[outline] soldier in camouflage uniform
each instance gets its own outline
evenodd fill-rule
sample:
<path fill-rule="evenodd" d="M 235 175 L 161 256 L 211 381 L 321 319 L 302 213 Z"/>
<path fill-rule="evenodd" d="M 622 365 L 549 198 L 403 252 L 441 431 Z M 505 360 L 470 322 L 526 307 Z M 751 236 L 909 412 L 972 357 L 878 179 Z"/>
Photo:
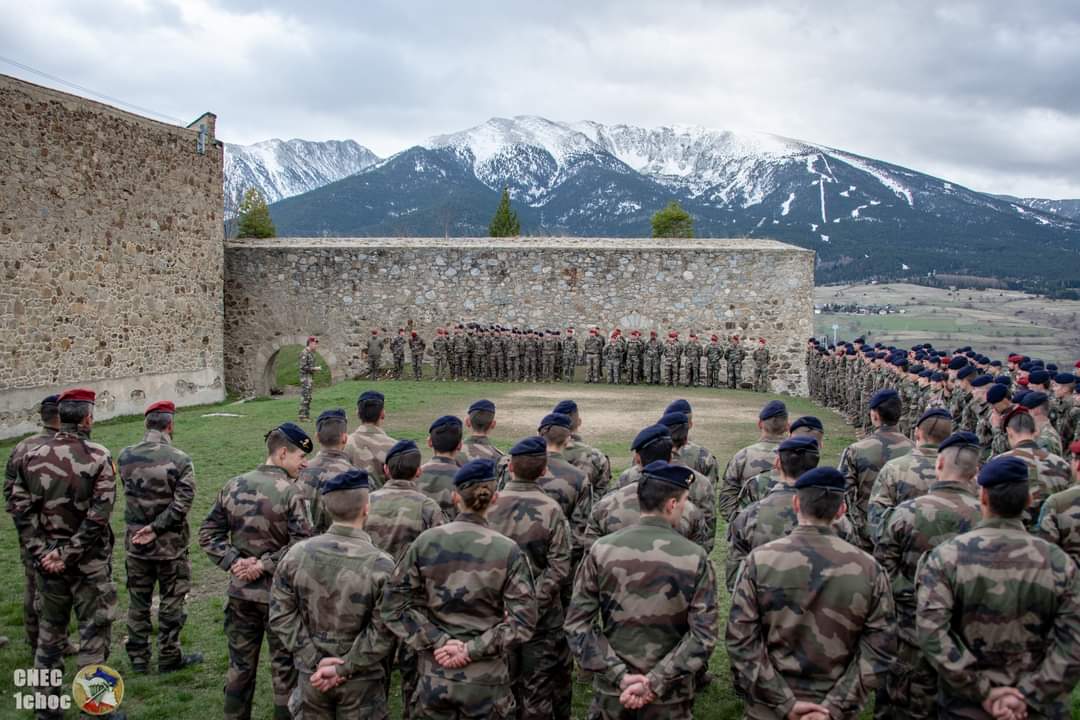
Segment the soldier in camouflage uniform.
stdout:
<path fill-rule="evenodd" d="M 774 467 L 751 478 L 744 486 L 738 497 L 736 510 L 741 511 L 751 504 L 764 498 L 779 482 L 779 477 L 775 469 L 775 459 Z M 823 447 L 824 437 L 824 430 L 823 425 L 819 419 L 813 416 L 802 416 L 790 424 L 790 436 L 806 435 L 815 439 L 819 447 Z"/>
<path fill-rule="evenodd" d="M 464 379 L 475 381 L 479 379 L 480 350 L 477 335 L 477 327 L 475 323 L 470 323 L 467 328 L 465 336 L 466 356 L 464 362 L 464 368 L 462 374 Z"/>
<path fill-rule="evenodd" d="M 602 353 L 605 376 L 605 382 L 608 384 L 619 384 L 621 380 L 620 372 L 622 365 L 621 346 L 619 342 L 619 332 L 617 328 L 611 332 L 607 343 L 604 347 Z"/>
<path fill-rule="evenodd" d="M 703 353 L 703 348 L 700 343 L 696 333 L 691 332 L 688 341 L 684 346 L 683 351 L 685 368 L 682 379 L 687 386 L 697 386 L 701 384 L 701 360 Z"/>
<path fill-rule="evenodd" d="M 643 376 L 642 369 L 644 357 L 645 345 L 641 339 L 641 331 L 636 329 L 631 331 L 629 340 L 626 345 L 626 361 L 627 383 L 634 386 L 643 380 Z"/>
<path fill-rule="evenodd" d="M 561 413 L 550 413 L 542 419 L 538 428 L 538 435 L 545 440 L 547 453 L 547 472 L 536 481 L 543 493 L 557 501 L 570 525 L 572 554 L 575 566 L 583 551 L 585 531 L 593 501 L 593 493 L 586 473 L 568 461 L 563 452 L 571 438 L 571 417 Z"/>
<path fill-rule="evenodd" d="M 381 355 L 386 341 L 380 336 L 380 332 L 378 328 L 371 329 L 371 336 L 368 340 L 367 345 L 368 367 L 368 373 L 371 380 L 378 380 L 381 362 Z"/>
<path fill-rule="evenodd" d="M 541 341 L 541 356 L 542 360 L 541 373 L 541 380 L 545 382 L 554 382 L 556 378 L 555 375 L 555 360 L 560 351 L 560 344 L 553 331 L 548 330 L 544 335 Z"/>
<path fill-rule="evenodd" d="M 562 362 L 562 375 L 565 382 L 570 383 L 574 381 L 575 372 L 578 356 L 578 342 L 575 336 L 573 327 L 568 327 L 561 346 Z"/>
<path fill-rule="evenodd" d="M 1060 547 L 1080 564 L 1080 488 L 1077 484 L 1080 480 L 1080 439 L 1073 442 L 1070 448 L 1070 466 L 1073 477 L 1073 486 L 1050 496 L 1043 504 L 1035 533 Z"/>
<path fill-rule="evenodd" d="M 877 699 L 877 715 L 920 720 L 935 718 L 934 704 L 937 688 L 936 675 L 919 648 L 916 629 L 916 580 L 918 565 L 924 554 L 957 534 L 965 533 L 974 528 L 981 516 L 978 498 L 974 494 L 974 483 L 979 461 L 978 440 L 972 433 L 960 432 L 949 436 L 940 446 L 936 463 L 935 479 L 927 494 L 902 502 L 888 516 L 873 554 L 890 577 L 897 614 L 898 646 L 897 659 Z"/>
<path fill-rule="evenodd" d="M 746 350 L 741 344 L 739 336 L 732 336 L 731 343 L 725 351 L 725 357 L 727 365 L 728 379 L 729 388 L 737 390 L 741 382 L 741 370 L 746 354 Z"/>
<path fill-rule="evenodd" d="M 480 327 L 477 336 L 476 342 L 477 364 L 477 374 L 475 379 L 487 381 L 491 379 L 491 369 L 493 352 L 492 331 L 488 328 Z"/>
<path fill-rule="evenodd" d="M 1059 456 L 1049 453 L 1038 446 L 1035 439 L 1035 421 L 1023 406 L 1015 406 L 1003 417 L 1002 424 L 1007 434 L 1010 450 L 999 457 L 1013 456 L 1022 459 L 1030 469 L 1029 488 L 1031 499 L 1030 505 L 1024 510 L 1023 519 L 1026 526 L 1033 532 L 1037 524 L 1043 502 L 1049 497 L 1070 487 L 1073 481 L 1071 469 L 1066 461 Z"/>
<path fill-rule="evenodd" d="M 714 489 L 719 483 L 719 474 L 718 465 L 715 457 L 710 451 L 687 438 L 686 443 L 677 447 L 675 456 L 678 461 L 690 467 L 707 478 Z M 689 402 L 683 398 L 673 401 L 665 408 L 664 413 L 681 412 L 686 414 L 689 420 L 689 429 L 693 429 L 693 419 L 692 408 Z"/>
<path fill-rule="evenodd" d="M 1053 388 L 1058 420 L 1056 427 L 1061 438 L 1064 447 L 1069 447 L 1073 441 L 1080 440 L 1080 400 L 1076 394 L 1077 376 L 1071 373 L 1060 373 L 1055 376 Z"/>
<path fill-rule="evenodd" d="M 661 348 L 662 376 L 662 383 L 672 387 L 677 384 L 679 373 L 679 363 L 682 352 L 682 348 L 681 344 L 678 340 L 678 331 L 670 330 L 667 339 Z"/>
<path fill-rule="evenodd" d="M 459 324 L 455 327 L 450 343 L 450 367 L 452 380 L 457 381 L 467 379 L 468 371 L 468 353 L 469 341 L 468 336 L 465 335 L 463 326 Z"/>
<path fill-rule="evenodd" d="M 514 649 L 533 636 L 537 623 L 536 594 L 527 558 L 516 543 L 488 526 L 486 515 L 495 495 L 495 463 L 479 458 L 464 465 L 454 477 L 453 502 L 459 512 L 455 521 L 426 531 L 416 539 L 398 565 L 385 591 L 381 609 L 388 628 L 418 654 L 419 683 L 412 700 L 414 719 L 434 719 L 465 717 L 499 720 L 516 717 L 508 659 Z"/>
<path fill-rule="evenodd" d="M 917 628 L 919 645 L 939 676 L 938 717 L 1027 717 L 1069 717 L 1069 694 L 1080 676 L 1080 644 L 1072 640 L 1080 635 L 1080 584 L 1075 563 L 1060 548 L 1027 533 L 1021 517 L 1028 502 L 1028 465 L 1017 457 L 1002 456 L 985 464 L 978 474 L 983 521 L 976 529 L 936 546 L 920 563 L 917 585 Z"/>
<path fill-rule="evenodd" d="M 13 449 L 6 464 L 3 491 L 7 512 L 14 517 L 13 490 L 17 476 L 17 470 L 23 457 L 52 438 L 60 429 L 58 395 L 50 395 L 43 399 L 39 407 L 39 414 L 42 427 L 41 431 L 20 441 Z M 20 542 L 20 558 L 23 564 L 25 580 L 23 600 L 23 615 L 22 620 L 29 648 L 33 654 L 37 644 L 39 621 L 36 605 L 37 589 L 36 579 L 37 571 L 35 559 L 29 552 L 25 543 Z"/>
<path fill-rule="evenodd" d="M 438 418 L 429 426 L 428 437 L 428 445 L 434 453 L 430 461 L 421 466 L 416 482 L 417 488 L 427 496 L 438 503 L 447 520 L 454 520 L 457 511 L 453 501 L 453 480 L 460 466 L 456 457 L 462 447 L 462 421 L 455 416 L 446 415 Z"/>
<path fill-rule="evenodd" d="M 358 418 L 362 424 L 351 434 L 345 450 L 351 464 L 357 468 L 366 470 L 369 475 L 369 481 L 374 489 L 380 488 L 384 480 L 382 467 L 385 459 L 385 454 L 396 441 L 382 430 L 385 419 L 385 399 L 382 393 L 375 391 L 365 391 L 359 395 L 357 404 Z"/>
<path fill-rule="evenodd" d="M 659 461 L 646 466 L 637 492 L 642 513 L 639 522 L 594 542 L 575 577 L 573 596 L 565 626 L 574 655 L 584 670 L 594 673 L 594 689 L 590 717 L 604 719 L 630 717 L 680 720 L 691 718 L 698 676 L 706 669 L 717 640 L 717 606 L 715 573 L 706 551 L 675 532 L 688 497 L 690 469 Z M 655 577 L 664 577 L 668 591 L 657 592 Z"/>
<path fill-rule="evenodd" d="M 521 720 L 549 720 L 553 718 L 569 718 L 571 709 L 572 663 L 563 627 L 564 608 L 561 596 L 563 586 L 569 582 L 571 569 L 571 531 L 565 516 L 556 500 L 545 493 L 537 484 L 547 467 L 547 447 L 543 437 L 530 437 L 519 441 L 510 450 L 512 480 L 499 491 L 498 502 L 492 507 L 487 518 L 491 529 L 515 541 L 526 556 L 533 571 L 538 618 L 535 634 L 512 655 L 511 670 L 512 685 Z"/>
<path fill-rule="evenodd" d="M 539 376 L 538 357 L 540 345 L 540 340 L 535 331 L 530 329 L 525 337 L 523 359 L 524 357 L 524 377 L 525 381 L 536 382 Z"/>
<path fill-rule="evenodd" d="M 601 380 L 601 360 L 604 348 L 604 341 L 595 327 L 589 328 L 589 336 L 585 339 L 584 348 L 586 368 L 586 383 L 599 383 Z"/>
<path fill-rule="evenodd" d="M 661 383 L 661 358 L 663 353 L 663 349 L 657 338 L 657 334 L 655 330 L 650 330 L 650 338 L 645 344 L 643 352 L 644 356 L 644 375 L 646 384 L 657 385 Z"/>
<path fill-rule="evenodd" d="M 488 400 L 480 400 L 473 403 L 468 409 L 465 424 L 472 433 L 462 442 L 462 454 L 465 461 L 483 457 L 491 459 L 499 463 L 504 457 L 502 452 L 492 444 L 488 434 L 496 428 L 496 407 L 494 403 Z"/>
<path fill-rule="evenodd" d="M 288 706 L 290 696 L 297 683 L 297 672 L 292 655 L 274 632 L 269 632 L 269 608 L 272 578 L 279 562 L 293 544 L 310 536 L 311 531 L 304 497 L 293 481 L 305 467 L 305 456 L 313 449 L 311 440 L 298 425 L 285 423 L 266 434 L 267 461 L 254 470 L 229 480 L 222 489 L 199 531 L 199 544 L 213 563 L 230 574 L 224 629 L 229 648 L 229 667 L 225 680 L 224 718 L 248 720 L 251 716 L 259 656 L 264 634 L 269 646 L 275 720 L 288 720 L 291 716 Z"/>
<path fill-rule="evenodd" d="M 403 376 L 406 346 L 407 345 L 404 328 L 399 328 L 396 336 L 391 339 L 389 347 L 392 355 L 393 363 L 393 379 L 397 380 L 401 380 Z"/>
<path fill-rule="evenodd" d="M 871 691 L 881 683 L 895 655 L 894 610 L 887 576 L 872 557 L 838 537 L 831 524 L 843 514 L 845 479 L 837 469 L 818 467 L 803 474 L 795 484 L 798 525 L 789 535 L 756 548 L 747 558 L 735 584 L 726 638 L 734 685 L 746 703 L 745 714 L 748 718 L 810 717 L 855 719 Z"/>
<path fill-rule="evenodd" d="M 492 338 L 492 380 L 503 382 L 507 381 L 507 356 L 508 338 L 505 328 L 497 327 Z"/>
<path fill-rule="evenodd" d="M 723 347 L 719 345 L 719 336 L 714 334 L 710 337 L 710 343 L 705 350 L 707 365 L 707 386 L 711 388 L 717 388 L 721 386 L 721 382 L 720 377 L 721 365 L 725 355 Z"/>
<path fill-rule="evenodd" d="M 327 533 L 294 544 L 280 561 L 273 578 L 269 624 L 280 645 L 291 654 L 298 672 L 303 720 L 331 720 L 342 717 L 388 720 L 386 700 L 388 678 L 383 662 L 392 648 L 392 638 L 379 613 L 383 590 L 395 567 L 390 556 L 376 547 L 364 529 L 368 508 L 368 487 L 366 471 L 354 469 L 328 479 L 319 490 L 332 523 Z"/>
<path fill-rule="evenodd" d="M 23 548 L 35 564 L 39 625 L 34 664 L 37 669 L 62 670 L 71 614 L 74 610 L 81 640 L 77 660 L 77 667 L 106 662 L 109 656 L 112 623 L 115 618 L 117 597 L 111 564 L 114 538 L 109 523 L 115 500 L 115 469 L 109 450 L 89 439 L 93 423 L 94 392 L 83 388 L 61 392 L 57 402 L 61 429 L 35 448 L 24 451 L 16 465 L 8 504 Z M 64 713 L 38 710 L 38 718 L 61 718 Z M 43 693 L 58 697 L 62 688 L 50 685 Z M 112 714 L 119 720 L 121 713 Z"/>
<path fill-rule="evenodd" d="M 171 672 L 202 661 L 202 654 L 183 655 L 180 645 L 180 636 L 186 617 L 183 604 L 191 586 L 191 567 L 188 551 L 190 536 L 188 519 L 195 493 L 193 466 L 189 455 L 171 445 L 175 405 L 167 400 L 149 405 L 144 414 L 145 432 L 142 442 L 124 449 L 119 455 L 118 468 L 126 499 L 125 520 L 126 575 L 129 601 L 126 650 L 136 673 L 148 673 L 151 656 L 150 636 L 152 629 L 151 607 L 155 584 L 159 589 L 158 629 L 159 673 Z"/>
<path fill-rule="evenodd" d="M 314 376 L 322 368 L 315 364 L 315 353 L 318 346 L 318 339 L 312 336 L 307 338 L 306 346 L 300 353 L 298 370 L 301 392 L 301 400 L 298 415 L 301 421 L 310 421 L 310 413 Z"/>
<path fill-rule="evenodd" d="M 874 483 L 882 467 L 889 461 L 910 453 L 913 447 L 912 442 L 898 432 L 897 423 L 902 411 L 898 393 L 889 387 L 876 392 L 869 400 L 870 417 L 874 432 L 850 445 L 842 452 L 839 467 L 847 479 L 847 498 L 848 514 L 859 535 L 860 543 L 863 548 L 872 549 L 867 507 Z"/>
<path fill-rule="evenodd" d="M 609 458 L 599 450 L 585 443 L 580 433 L 582 420 L 578 406 L 573 400 L 560 401 L 551 412 L 568 415 L 571 419 L 571 432 L 570 441 L 562 452 L 569 462 L 586 473 L 593 498 L 598 499 L 608 491 L 611 483 L 611 470 Z"/>
<path fill-rule="evenodd" d="M 702 511 L 708 536 L 708 541 L 704 548 L 711 553 L 714 546 L 717 525 L 715 489 L 710 479 L 699 472 L 681 459 L 681 454 L 688 441 L 688 435 L 691 424 L 689 416 L 684 412 L 677 410 L 666 412 L 657 423 L 668 428 L 673 444 L 672 456 L 669 462 L 674 465 L 690 467 L 693 472 L 690 484 L 690 500 Z"/>
<path fill-rule="evenodd" d="M 737 503 L 740 493 L 745 485 L 754 477 L 773 468 L 776 449 L 785 438 L 788 430 L 788 415 L 786 407 L 782 402 L 773 400 L 766 404 L 759 413 L 758 426 L 761 434 L 757 442 L 740 450 L 734 455 L 725 468 L 717 505 L 717 511 L 719 516 L 730 522 L 738 508 Z"/>
<path fill-rule="evenodd" d="M 752 352 L 752 359 L 754 366 L 754 374 L 753 389 L 758 392 L 769 392 L 769 373 L 770 353 L 764 338 L 758 338 L 758 347 Z M 858 387 L 854 383 L 850 387 Z"/>
<path fill-rule="evenodd" d="M 345 450 L 349 440 L 346 411 L 339 408 L 323 411 L 316 420 L 317 437 L 320 447 L 319 453 L 300 471 L 297 484 L 298 491 L 302 494 L 309 508 L 309 516 L 314 534 L 324 533 L 332 522 L 322 508 L 319 490 L 324 481 L 355 468 Z"/>
<path fill-rule="evenodd" d="M 1039 391 L 1032 391 L 1024 394 L 1019 403 L 1029 410 L 1036 424 L 1037 435 L 1036 440 L 1039 447 L 1054 455 L 1064 456 L 1064 449 L 1061 437 L 1050 420 L 1049 416 L 1050 398 L 1046 393 Z"/>
<path fill-rule="evenodd" d="M 426 343 L 422 337 L 415 331 L 411 331 L 408 343 L 414 379 L 418 381 L 422 380 L 424 356 L 426 348 Z"/>
<path fill-rule="evenodd" d="M 449 341 L 446 335 L 445 329 L 440 327 L 436 331 L 436 335 L 432 342 L 432 352 L 434 363 L 434 379 L 438 381 L 445 381 L 447 378 L 448 362 L 450 356 L 449 351 Z"/>

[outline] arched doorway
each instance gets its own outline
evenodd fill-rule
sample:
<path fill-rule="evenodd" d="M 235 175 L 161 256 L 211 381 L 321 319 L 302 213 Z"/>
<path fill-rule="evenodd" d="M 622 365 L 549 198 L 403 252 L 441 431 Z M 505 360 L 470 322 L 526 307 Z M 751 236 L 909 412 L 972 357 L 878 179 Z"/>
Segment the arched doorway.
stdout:
<path fill-rule="evenodd" d="M 256 396 L 270 396 L 272 388 L 279 388 L 281 383 L 296 378 L 293 382 L 298 386 L 297 358 L 306 341 L 308 336 L 280 336 L 262 346 L 257 353 L 255 367 L 257 373 L 255 391 Z M 323 387 L 341 380 L 337 354 L 330 344 L 320 344 L 317 363 L 323 366 Z M 316 388 L 320 387 L 320 375 L 316 374 Z"/>

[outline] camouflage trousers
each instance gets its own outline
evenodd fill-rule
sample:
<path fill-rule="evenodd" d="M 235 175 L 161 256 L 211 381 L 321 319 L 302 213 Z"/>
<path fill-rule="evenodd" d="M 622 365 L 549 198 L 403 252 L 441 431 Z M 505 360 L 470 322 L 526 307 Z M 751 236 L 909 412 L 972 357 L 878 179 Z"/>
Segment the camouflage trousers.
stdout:
<path fill-rule="evenodd" d="M 403 354 L 395 354 L 392 356 L 393 362 L 393 378 L 397 380 L 401 380 L 403 376 L 405 359 Z"/>
<path fill-rule="evenodd" d="M 453 380 L 461 380 L 465 375 L 467 367 L 467 356 L 464 354 L 456 353 L 450 356 L 450 366 L 451 376 Z"/>
<path fill-rule="evenodd" d="M 606 365 L 606 375 L 608 384 L 619 384 L 621 377 L 621 365 L 616 361 L 608 361 Z"/>
<path fill-rule="evenodd" d="M 606 695 L 595 691 L 588 713 L 588 720 L 692 720 L 693 700 L 676 703 L 659 704 L 655 702 L 648 705 L 639 710 L 627 710 L 619 701 L 619 697 L 615 695 Z"/>
<path fill-rule="evenodd" d="M 875 720 L 926 720 L 939 716 L 935 707 L 938 687 L 936 673 L 918 647 L 902 638 L 898 638 L 897 654 L 889 673 L 885 679 L 885 687 L 877 692 L 874 713 Z"/>
<path fill-rule="evenodd" d="M 419 358 L 414 355 L 411 363 L 414 379 L 418 381 L 422 380 L 423 372 L 423 364 L 422 357 Z"/>
<path fill-rule="evenodd" d="M 662 384 L 669 386 L 675 386 L 678 375 L 678 368 L 677 364 L 671 363 L 664 363 L 663 366 Z"/>
<path fill-rule="evenodd" d="M 600 382 L 600 377 L 601 373 L 600 366 L 600 355 L 591 353 L 585 355 L 586 365 L 586 383 L 596 383 Z"/>
<path fill-rule="evenodd" d="M 537 373 L 536 358 L 530 354 L 525 357 L 524 370 L 524 379 L 527 381 L 535 381 L 537 378 Z"/>
<path fill-rule="evenodd" d="M 516 382 L 520 381 L 521 367 L 520 358 L 517 356 L 509 356 L 507 360 L 507 377 L 510 382 Z"/>
<path fill-rule="evenodd" d="M 629 384 L 633 385 L 636 384 L 641 376 L 641 362 L 640 358 L 629 358 L 628 380 Z"/>
<path fill-rule="evenodd" d="M 77 667 L 104 663 L 108 660 L 111 643 L 111 629 L 117 610 L 117 590 L 112 578 L 112 566 L 107 564 L 99 571 L 87 576 L 73 570 L 58 574 L 37 573 L 39 619 L 40 624 L 34 667 L 46 669 L 64 669 L 64 652 L 68 639 L 68 624 L 73 610 L 76 616 L 80 640 Z M 63 712 L 38 711 L 37 718 L 62 718 Z M 48 695 L 60 695 L 62 687 L 50 687 L 42 689 Z"/>
<path fill-rule="evenodd" d="M 691 360 L 688 364 L 686 381 L 688 386 L 696 386 L 700 384 L 700 360 Z"/>
<path fill-rule="evenodd" d="M 562 364 L 562 373 L 564 381 L 570 383 L 574 381 L 575 377 L 576 361 L 576 357 L 564 356 Z"/>
<path fill-rule="evenodd" d="M 501 352 L 497 352 L 492 356 L 491 369 L 492 379 L 496 381 L 505 381 L 505 372 L 506 362 Z"/>
<path fill-rule="evenodd" d="M 373 356 L 369 355 L 368 360 L 368 372 L 370 380 L 377 380 L 378 378 L 379 369 L 381 362 L 381 356 L 377 355 Z"/>
<path fill-rule="evenodd" d="M 450 680 L 420 671 L 417 688 L 413 698 L 413 720 L 511 720 L 516 717 L 515 699 L 509 685 L 490 685 Z M 434 659 L 428 659 L 428 664 L 433 663 Z"/>
<path fill-rule="evenodd" d="M 389 714 L 387 703 L 387 682 L 360 678 L 350 678 L 331 690 L 323 692 L 314 688 L 310 682 L 311 674 L 305 673 L 299 676 L 299 685 L 301 697 L 301 711 L 303 720 L 342 720 L 346 719 L 365 720 L 388 720 Z"/>
<path fill-rule="evenodd" d="M 754 376 L 754 390 L 758 392 L 769 392 L 769 384 L 768 367 L 763 366 L 761 367 L 755 367 Z"/>
<path fill-rule="evenodd" d="M 23 598 L 23 623 L 26 634 L 27 643 L 32 653 L 36 650 L 39 631 L 39 620 L 37 606 L 37 570 L 34 565 L 33 559 L 25 549 L 20 547 L 20 554 L 24 569 L 25 584 Z"/>
<path fill-rule="evenodd" d="M 555 358 L 554 354 L 544 354 L 542 357 L 542 379 L 549 382 L 555 380 Z"/>
<path fill-rule="evenodd" d="M 133 664 L 149 666 L 152 652 L 150 638 L 152 631 L 151 608 L 155 585 L 159 588 L 160 601 L 158 615 L 158 663 L 160 669 L 179 665 L 182 659 L 180 643 L 180 634 L 186 619 L 184 608 L 185 598 L 191 587 L 191 564 L 187 555 L 175 559 L 163 560 L 146 559 L 134 557 L 129 554 L 125 559 L 129 600 L 126 651 Z"/>
<path fill-rule="evenodd" d="M 297 683 L 297 673 L 292 656 L 282 645 L 279 639 L 269 628 L 269 604 L 262 603 L 230 597 L 226 606 L 224 628 L 228 646 L 229 664 L 224 689 L 224 719 L 250 720 L 259 658 L 264 635 L 267 641 L 271 657 L 270 664 L 275 720 L 290 720 L 288 705 L 290 693 Z"/>
<path fill-rule="evenodd" d="M 538 630 L 531 640 L 517 647 L 513 652 L 510 661 L 513 693 L 518 709 L 518 720 L 552 720 L 569 719 L 572 708 L 572 661 L 565 635 L 560 627 L 550 630 Z"/>
<path fill-rule="evenodd" d="M 732 389 L 736 389 L 739 387 L 741 380 L 741 366 L 728 363 L 728 386 Z"/>
<path fill-rule="evenodd" d="M 298 415 L 300 419 L 309 419 L 310 415 L 310 407 L 312 398 L 313 378 L 309 375 L 302 375 L 300 379 L 300 394 L 301 396 Z"/>
<path fill-rule="evenodd" d="M 659 357 L 646 359 L 645 368 L 645 380 L 650 384 L 659 384 L 661 381 L 661 365 Z"/>
<path fill-rule="evenodd" d="M 447 376 L 447 356 L 437 355 L 434 358 L 434 379 L 441 381 L 446 380 Z"/>
<path fill-rule="evenodd" d="M 707 387 L 714 388 L 720 387 L 721 383 L 720 378 L 720 367 L 719 363 L 709 363 L 707 366 Z"/>

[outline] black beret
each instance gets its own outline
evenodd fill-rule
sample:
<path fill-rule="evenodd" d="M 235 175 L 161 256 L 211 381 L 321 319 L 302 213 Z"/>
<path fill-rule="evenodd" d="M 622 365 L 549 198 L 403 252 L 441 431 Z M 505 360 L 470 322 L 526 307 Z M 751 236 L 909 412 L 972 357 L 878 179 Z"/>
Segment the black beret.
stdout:
<path fill-rule="evenodd" d="M 1030 372 L 1028 379 L 1030 384 L 1044 384 L 1049 383 L 1051 375 L 1048 371 L 1041 369 Z"/>
<path fill-rule="evenodd" d="M 397 455 L 413 452 L 420 452 L 416 443 L 411 440 L 398 440 L 385 456 L 385 461 L 388 462 L 393 457 Z"/>
<path fill-rule="evenodd" d="M 1024 395 L 1020 404 L 1029 409 L 1033 409 L 1045 403 L 1049 400 L 1049 396 L 1045 393 L 1041 391 L 1030 391 Z"/>
<path fill-rule="evenodd" d="M 939 372 L 933 372 L 931 375 L 931 380 L 934 382 L 940 382 L 946 380 L 946 374 Z"/>
<path fill-rule="evenodd" d="M 957 374 L 957 379 L 965 379 L 970 376 L 974 375 L 978 372 L 973 366 L 967 365 L 959 370 Z"/>
<path fill-rule="evenodd" d="M 429 427 L 429 434 L 443 427 L 462 426 L 462 421 L 458 417 L 451 415 L 445 415 L 436 419 Z"/>
<path fill-rule="evenodd" d="M 538 428 L 543 428 L 552 426 L 559 427 L 570 428 L 572 424 L 572 421 L 569 415 L 557 412 L 552 412 L 545 416 L 541 421 Z"/>
<path fill-rule="evenodd" d="M 1055 375 L 1054 380 L 1056 383 L 1064 385 L 1067 384 L 1072 384 L 1077 382 L 1077 376 L 1073 374 L 1067 373 L 1059 373 Z"/>
<path fill-rule="evenodd" d="M 370 390 L 362 392 L 358 399 L 358 405 L 364 403 L 370 402 L 385 403 L 385 398 L 381 392 Z"/>
<path fill-rule="evenodd" d="M 670 432 L 667 426 L 656 424 L 647 427 L 641 430 L 634 439 L 631 445 L 631 450 L 635 451 L 639 451 L 660 438 L 666 437 L 670 438 Z"/>
<path fill-rule="evenodd" d="M 1008 398 L 1008 389 L 1005 385 L 994 383 L 987 391 L 986 401 L 990 404 L 994 404 Z"/>
<path fill-rule="evenodd" d="M 797 429 L 805 427 L 814 430 L 823 432 L 824 430 L 823 424 L 820 419 L 814 416 L 802 416 L 794 421 L 790 426 L 789 431 L 793 432 Z"/>
<path fill-rule="evenodd" d="M 993 377 L 987 374 L 983 374 L 978 376 L 970 381 L 973 387 L 982 387 L 991 384 L 993 381 Z"/>
<path fill-rule="evenodd" d="M 774 417 L 787 415 L 787 409 L 785 404 L 782 401 L 774 400 L 769 402 L 763 407 L 759 413 L 759 420 L 763 421 Z"/>
<path fill-rule="evenodd" d="M 454 487 L 465 487 L 471 484 L 494 481 L 496 477 L 496 461 L 486 458 L 478 458 L 469 461 L 458 470 L 454 477 Z"/>
<path fill-rule="evenodd" d="M 952 416 L 946 409 L 938 407 L 928 409 L 922 414 L 917 421 L 916 426 L 920 425 L 926 420 L 936 417 L 939 417 L 952 420 Z"/>
<path fill-rule="evenodd" d="M 576 402 L 572 400 L 562 400 L 552 410 L 553 413 L 559 413 L 567 415 L 570 415 L 578 412 L 578 406 Z"/>
<path fill-rule="evenodd" d="M 844 476 L 839 470 L 826 466 L 814 468 L 802 474 L 796 481 L 795 489 L 812 488 L 819 488 L 843 492 L 846 488 L 846 481 Z"/>
<path fill-rule="evenodd" d="M 487 412 L 494 413 L 496 410 L 496 406 L 491 400 L 481 399 L 471 404 L 467 410 L 467 414 L 472 414 L 476 412 Z"/>
<path fill-rule="evenodd" d="M 531 436 L 520 440 L 511 447 L 509 453 L 513 457 L 520 456 L 545 455 L 547 448 L 546 440 L 539 436 Z"/>
<path fill-rule="evenodd" d="M 875 409 L 883 403 L 892 399 L 899 399 L 899 395 L 896 390 L 889 388 L 884 388 L 879 390 L 872 395 L 868 404 L 869 409 Z"/>
<path fill-rule="evenodd" d="M 958 370 L 968 365 L 966 358 L 959 356 L 954 356 L 950 361 L 948 365 L 948 369 L 953 370 Z"/>
<path fill-rule="evenodd" d="M 687 466 L 675 465 L 663 460 L 658 460 L 650 463 L 642 469 L 645 476 L 670 484 L 682 489 L 689 489 L 690 481 L 693 476 L 693 470 Z"/>
<path fill-rule="evenodd" d="M 1006 374 L 1002 374 L 997 376 L 993 379 L 995 383 L 1010 387 L 1012 383 L 1012 378 Z"/>
<path fill-rule="evenodd" d="M 341 408 L 332 409 L 324 411 L 317 417 L 316 426 L 318 429 L 324 422 L 338 420 L 347 422 L 348 418 L 345 410 Z"/>
<path fill-rule="evenodd" d="M 678 399 L 673 401 L 665 408 L 664 412 L 665 414 L 675 412 L 680 412 L 688 414 L 686 415 L 692 414 L 692 409 L 690 403 L 685 399 Z"/>
<path fill-rule="evenodd" d="M 333 492 L 342 490 L 369 489 L 369 474 L 364 470 L 354 468 L 336 475 L 323 482 L 319 490 L 320 494 L 324 495 Z"/>
<path fill-rule="evenodd" d="M 59 401 L 59 397 L 58 393 L 53 395 L 50 395 L 44 398 L 41 402 L 41 407 L 49 406 L 58 405 Z"/>
<path fill-rule="evenodd" d="M 1006 455 L 996 457 L 985 464 L 979 472 L 977 481 L 980 486 L 987 488 L 1007 484 L 1017 484 L 1022 483 L 1027 484 L 1029 476 L 1029 469 L 1027 463 L 1019 457 Z"/>
<path fill-rule="evenodd" d="M 689 416 L 684 412 L 679 411 L 677 412 L 668 412 L 659 419 L 658 424 L 666 426 L 670 428 L 679 425 L 689 424 Z"/>
<path fill-rule="evenodd" d="M 950 447 L 957 446 L 970 446 L 974 448 L 979 448 L 980 444 L 978 437 L 973 432 L 964 431 L 960 431 L 952 434 L 939 444 L 939 453 Z"/>
<path fill-rule="evenodd" d="M 820 453 L 820 448 L 815 438 L 808 435 L 800 435 L 790 437 L 781 442 L 777 451 L 791 451 L 804 452 L 808 451 L 816 453 Z"/>
<path fill-rule="evenodd" d="M 290 422 L 285 422 L 278 426 L 278 430 L 283 432 L 291 444 L 300 449 L 306 453 L 310 453 L 314 448 L 312 441 L 305 431 L 297 424 Z"/>

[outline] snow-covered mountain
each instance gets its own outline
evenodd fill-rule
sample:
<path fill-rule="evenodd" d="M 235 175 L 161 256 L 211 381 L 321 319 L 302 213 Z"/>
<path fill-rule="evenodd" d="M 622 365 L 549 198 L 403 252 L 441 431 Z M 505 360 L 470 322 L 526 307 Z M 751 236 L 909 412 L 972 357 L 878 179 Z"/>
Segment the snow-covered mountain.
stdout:
<path fill-rule="evenodd" d="M 273 139 L 250 145 L 224 144 L 224 193 L 226 218 L 234 216 L 243 193 L 250 187 L 257 187 L 269 203 L 304 193 L 348 176 L 374 164 L 380 160 L 370 150 L 351 140 L 318 142 L 295 139 L 286 141 Z"/>
<path fill-rule="evenodd" d="M 1074 220 L 1080 220 L 1080 199 L 1065 199 L 1059 200 L 1035 198 L 1025 198 L 1018 201 L 1022 204 L 1048 213 L 1050 213 Z"/>

